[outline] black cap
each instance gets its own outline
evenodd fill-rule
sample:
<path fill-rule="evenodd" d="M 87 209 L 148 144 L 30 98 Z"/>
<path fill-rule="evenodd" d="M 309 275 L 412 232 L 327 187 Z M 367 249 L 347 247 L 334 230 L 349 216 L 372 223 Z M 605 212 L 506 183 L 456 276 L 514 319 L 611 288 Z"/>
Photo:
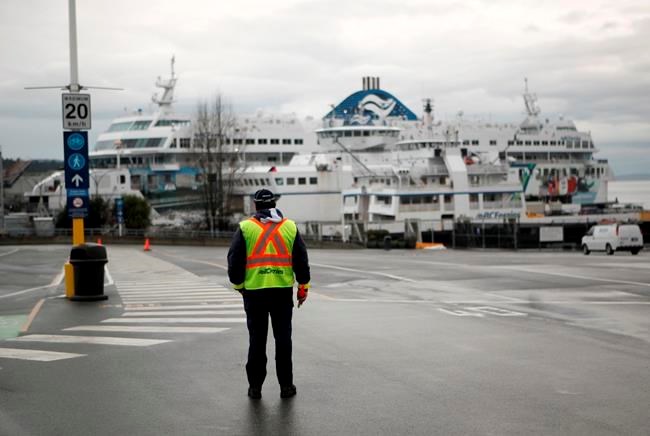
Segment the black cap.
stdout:
<path fill-rule="evenodd" d="M 253 201 L 256 203 L 270 203 L 275 201 L 275 196 L 270 190 L 266 189 L 261 189 L 257 191 L 256 191 L 253 197 Z"/>

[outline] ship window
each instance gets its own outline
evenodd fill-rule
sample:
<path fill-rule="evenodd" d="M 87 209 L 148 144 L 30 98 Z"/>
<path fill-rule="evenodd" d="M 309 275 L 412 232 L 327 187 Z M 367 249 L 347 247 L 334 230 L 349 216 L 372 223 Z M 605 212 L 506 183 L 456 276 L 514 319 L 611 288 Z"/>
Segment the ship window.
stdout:
<path fill-rule="evenodd" d="M 470 145 L 470 141 L 468 140 L 463 140 L 463 145 Z"/>
<path fill-rule="evenodd" d="M 525 140 L 525 145 L 529 146 L 530 145 L 532 144 L 531 141 L 527 140 L 526 142 Z"/>
<path fill-rule="evenodd" d="M 113 124 L 109 127 L 108 132 L 112 132 L 123 131 L 127 131 L 132 123 L 130 120 L 129 122 L 125 122 L 117 123 Z"/>
<path fill-rule="evenodd" d="M 472 140 L 472 145 L 479 145 L 479 140 Z"/>
<path fill-rule="evenodd" d="M 180 148 L 189 148 L 190 146 L 190 138 L 180 138 Z"/>
<path fill-rule="evenodd" d="M 548 145 L 548 141 L 542 141 L 542 145 Z"/>
<path fill-rule="evenodd" d="M 364 131 L 363 134 L 363 136 L 370 136 L 370 132 L 368 131 Z"/>
<path fill-rule="evenodd" d="M 519 140 L 515 141 L 517 142 L 517 145 L 523 145 L 523 141 Z"/>
<path fill-rule="evenodd" d="M 507 144 L 510 146 L 514 145 L 514 141 L 512 140 L 508 140 Z"/>
<path fill-rule="evenodd" d="M 275 145 L 279 144 L 279 139 L 270 139 L 270 144 L 275 144 Z"/>
<path fill-rule="evenodd" d="M 280 177 L 276 178 L 275 179 L 275 184 L 279 186 L 285 185 L 284 184 L 284 179 Z"/>
<path fill-rule="evenodd" d="M 490 140 L 489 143 L 489 145 L 494 146 L 498 145 L 497 144 L 497 141 L 495 140 Z M 509 143 L 511 142 L 510 140 Z"/>
<path fill-rule="evenodd" d="M 121 176 L 120 174 L 120 184 L 125 184 L 126 182 L 126 176 L 122 174 Z"/>
<path fill-rule="evenodd" d="M 533 145 L 540 145 L 540 141 L 538 140 L 534 141 L 533 140 Z"/>
<path fill-rule="evenodd" d="M 293 177 L 288 177 L 287 180 L 287 185 L 295 185 L 295 178 Z"/>
<path fill-rule="evenodd" d="M 298 184 L 301 185 L 305 185 L 306 183 L 306 178 L 304 177 L 299 177 L 298 180 Z"/>
<path fill-rule="evenodd" d="M 312 185 L 316 185 L 317 183 L 317 177 L 310 177 L 309 180 L 309 184 Z"/>
<path fill-rule="evenodd" d="M 259 180 L 257 179 L 253 179 L 256 186 L 259 186 Z"/>
<path fill-rule="evenodd" d="M 130 126 L 129 130 L 147 130 L 151 123 L 152 122 L 148 120 L 146 121 L 137 121 L 135 122 Z"/>
<path fill-rule="evenodd" d="M 170 146 L 170 148 L 177 148 L 177 139 L 175 138 L 171 141 Z"/>
<path fill-rule="evenodd" d="M 243 139 L 233 139 L 233 144 L 236 145 L 242 145 L 243 143 Z"/>
<path fill-rule="evenodd" d="M 345 131 L 344 133 L 343 131 L 343 136 L 348 137 L 352 136 L 352 132 L 350 131 Z"/>
<path fill-rule="evenodd" d="M 550 141 L 550 145 L 552 146 L 556 145 L 556 141 Z"/>
<path fill-rule="evenodd" d="M 409 197 L 400 197 L 400 203 L 403 204 L 411 204 L 411 198 Z"/>
<path fill-rule="evenodd" d="M 589 146 L 589 141 L 582 141 L 582 148 L 588 148 Z"/>
<path fill-rule="evenodd" d="M 297 145 L 302 145 L 303 143 L 303 139 L 294 139 L 294 144 Z"/>
<path fill-rule="evenodd" d="M 385 205 L 390 205 L 392 202 L 392 196 L 378 195 L 376 197 L 376 202 L 378 203 L 382 203 Z"/>
<path fill-rule="evenodd" d="M 290 145 L 291 143 L 291 139 L 282 139 L 282 144 L 285 145 Z"/>
<path fill-rule="evenodd" d="M 255 140 L 251 138 L 247 138 L 245 142 L 247 144 L 245 145 L 250 145 L 255 144 Z"/>
<path fill-rule="evenodd" d="M 266 138 L 259 138 L 258 140 L 258 144 L 263 145 L 267 144 L 267 142 L 268 142 Z"/>

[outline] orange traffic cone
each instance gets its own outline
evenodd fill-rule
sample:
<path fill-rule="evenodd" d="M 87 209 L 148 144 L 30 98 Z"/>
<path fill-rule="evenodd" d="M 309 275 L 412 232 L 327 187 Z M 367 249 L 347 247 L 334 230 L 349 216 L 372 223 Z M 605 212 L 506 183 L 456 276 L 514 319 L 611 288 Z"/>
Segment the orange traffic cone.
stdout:
<path fill-rule="evenodd" d="M 97 240 L 97 245 L 101 245 L 100 246 L 102 245 L 102 240 L 103 239 L 99 238 Z"/>
<path fill-rule="evenodd" d="M 146 238 L 144 246 L 144 251 L 149 251 L 151 250 L 149 238 Z"/>

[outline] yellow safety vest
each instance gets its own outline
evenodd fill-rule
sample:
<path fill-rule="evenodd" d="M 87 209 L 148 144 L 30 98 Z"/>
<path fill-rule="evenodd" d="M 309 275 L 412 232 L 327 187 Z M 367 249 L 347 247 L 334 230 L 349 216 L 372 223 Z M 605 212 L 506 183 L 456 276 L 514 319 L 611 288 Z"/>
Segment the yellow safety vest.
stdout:
<path fill-rule="evenodd" d="M 253 217 L 240 223 L 240 227 L 246 244 L 247 255 L 244 288 L 248 290 L 271 288 L 292 287 L 294 282 L 294 274 L 292 266 L 292 251 L 297 232 L 296 222 L 285 218 L 280 223 L 262 223 Z"/>

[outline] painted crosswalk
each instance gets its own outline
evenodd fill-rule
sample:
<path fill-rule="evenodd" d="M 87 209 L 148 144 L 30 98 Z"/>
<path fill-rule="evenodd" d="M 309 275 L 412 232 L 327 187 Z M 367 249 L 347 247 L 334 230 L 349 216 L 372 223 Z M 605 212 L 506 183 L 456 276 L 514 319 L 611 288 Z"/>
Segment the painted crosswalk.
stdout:
<path fill-rule="evenodd" d="M 31 345 L 48 344 L 48 348 L 70 346 L 80 344 L 89 347 L 99 346 L 116 347 L 150 347 L 182 339 L 186 334 L 222 334 L 239 325 L 245 325 L 245 318 L 241 296 L 234 291 L 216 283 L 214 277 L 208 278 L 197 276 L 173 264 L 127 247 L 112 247 L 109 253 L 110 273 L 120 301 L 115 301 L 122 311 L 120 315 L 101 320 L 96 324 L 73 325 L 62 329 L 62 334 L 30 334 L 5 341 L 24 347 Z M 8 347 L 0 346 L 0 358 L 45 362 L 82 357 L 87 354 L 72 353 L 67 350 L 55 351 Z M 155 338 L 143 336 L 154 334 Z"/>

